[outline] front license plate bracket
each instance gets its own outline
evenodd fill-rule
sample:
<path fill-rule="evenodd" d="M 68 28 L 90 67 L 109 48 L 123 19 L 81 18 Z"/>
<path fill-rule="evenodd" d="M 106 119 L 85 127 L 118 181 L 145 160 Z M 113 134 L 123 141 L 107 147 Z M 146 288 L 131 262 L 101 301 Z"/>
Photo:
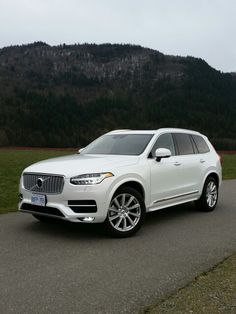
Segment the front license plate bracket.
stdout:
<path fill-rule="evenodd" d="M 47 202 L 46 195 L 40 194 L 32 194 L 31 197 L 31 204 L 34 205 L 45 207 Z"/>

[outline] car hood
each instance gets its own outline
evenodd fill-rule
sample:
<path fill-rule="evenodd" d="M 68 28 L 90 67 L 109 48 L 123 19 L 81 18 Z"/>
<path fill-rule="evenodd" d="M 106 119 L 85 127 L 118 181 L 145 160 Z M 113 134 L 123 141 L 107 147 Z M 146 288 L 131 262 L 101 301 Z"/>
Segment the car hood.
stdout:
<path fill-rule="evenodd" d="M 116 168 L 136 164 L 139 158 L 136 156 L 112 155 L 85 155 L 75 154 L 73 155 L 65 156 L 46 160 L 38 162 L 26 168 L 23 172 L 29 172 L 49 174 L 56 174 L 63 175 L 68 178 L 74 176 L 82 174 L 91 173 L 109 172 L 115 171 Z"/>

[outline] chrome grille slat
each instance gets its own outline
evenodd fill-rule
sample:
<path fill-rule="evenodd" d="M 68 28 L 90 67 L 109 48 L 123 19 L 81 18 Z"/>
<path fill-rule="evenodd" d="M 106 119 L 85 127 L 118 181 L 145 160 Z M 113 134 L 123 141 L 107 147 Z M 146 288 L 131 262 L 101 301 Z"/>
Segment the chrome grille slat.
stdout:
<path fill-rule="evenodd" d="M 64 177 L 60 175 L 51 175 L 36 173 L 24 173 L 23 176 L 23 184 L 25 189 L 34 192 L 50 194 L 58 194 L 62 193 L 64 186 Z M 41 178 L 43 181 L 42 187 L 37 186 L 37 180 Z"/>

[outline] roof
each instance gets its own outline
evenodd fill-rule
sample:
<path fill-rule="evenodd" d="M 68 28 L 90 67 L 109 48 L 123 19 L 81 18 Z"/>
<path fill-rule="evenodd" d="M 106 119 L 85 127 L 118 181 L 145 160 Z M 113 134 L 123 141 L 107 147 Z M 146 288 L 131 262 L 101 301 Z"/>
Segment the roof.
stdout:
<path fill-rule="evenodd" d="M 196 134 L 200 134 L 199 132 L 187 129 L 175 128 L 158 128 L 160 129 L 152 130 L 136 130 L 126 129 L 114 130 L 110 132 L 106 133 L 109 134 L 125 134 L 123 133 L 130 134 L 154 134 L 166 132 L 176 132 Z"/>

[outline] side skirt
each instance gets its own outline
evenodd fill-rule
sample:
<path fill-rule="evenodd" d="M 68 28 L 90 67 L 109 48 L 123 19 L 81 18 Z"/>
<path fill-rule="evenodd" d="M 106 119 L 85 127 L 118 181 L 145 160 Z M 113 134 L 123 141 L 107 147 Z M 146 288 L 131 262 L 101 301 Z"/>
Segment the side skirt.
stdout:
<path fill-rule="evenodd" d="M 199 199 L 200 195 L 199 196 L 199 191 L 196 191 L 192 192 L 179 195 L 172 197 L 167 198 L 160 200 L 154 202 L 151 206 L 147 207 L 147 210 L 145 211 L 149 212 L 173 206 L 179 205 L 185 203 L 191 202 Z"/>

